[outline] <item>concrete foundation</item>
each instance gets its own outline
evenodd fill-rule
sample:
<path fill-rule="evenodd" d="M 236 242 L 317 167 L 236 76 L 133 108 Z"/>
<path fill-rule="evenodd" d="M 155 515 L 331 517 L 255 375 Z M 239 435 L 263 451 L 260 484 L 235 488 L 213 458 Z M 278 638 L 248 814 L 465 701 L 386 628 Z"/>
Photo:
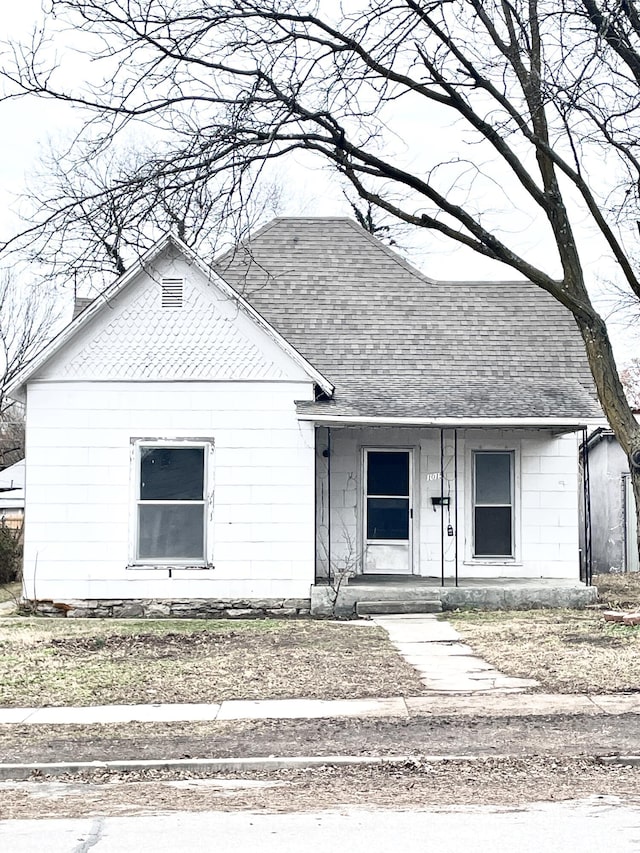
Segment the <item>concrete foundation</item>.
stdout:
<path fill-rule="evenodd" d="M 343 584 L 337 592 L 328 585 L 315 585 L 311 591 L 311 614 L 315 616 L 328 616 L 351 617 L 356 614 L 356 605 L 361 602 L 372 601 L 398 602 L 399 609 L 405 603 L 427 599 L 440 601 L 443 610 L 468 609 L 491 610 L 521 610 L 547 608 L 560 608 L 581 609 L 597 601 L 597 588 L 586 586 L 578 580 L 497 578 L 491 580 L 459 579 L 458 586 L 442 586 L 440 579 L 416 577 L 390 578 L 386 576 L 364 579 L 360 576 L 347 584 Z"/>

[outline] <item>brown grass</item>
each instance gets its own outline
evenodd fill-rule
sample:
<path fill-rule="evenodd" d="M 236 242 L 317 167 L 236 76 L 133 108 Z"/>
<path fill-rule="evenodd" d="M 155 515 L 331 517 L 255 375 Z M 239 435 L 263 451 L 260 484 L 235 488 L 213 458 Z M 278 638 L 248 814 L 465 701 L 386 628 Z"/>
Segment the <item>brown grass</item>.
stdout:
<path fill-rule="evenodd" d="M 614 693 L 640 690 L 640 628 L 605 622 L 598 608 L 582 611 L 558 610 L 542 610 L 519 612 L 472 612 L 452 614 L 451 621 L 477 653 L 508 675 L 535 678 L 543 691 L 565 693 Z M 593 579 L 599 590 L 601 606 L 633 610 L 640 607 L 640 577 L 625 575 L 604 575 Z"/>
<path fill-rule="evenodd" d="M 602 605 L 612 609 L 635 610 L 640 608 L 640 576 L 636 574 L 602 574 L 593 577 L 593 584 L 598 587 L 599 600 Z"/>
<path fill-rule="evenodd" d="M 243 621 L 185 620 L 51 620 L 28 618 L 0 620 L 0 706 L 29 706 L 197 702 L 212 703 L 230 699 L 371 697 L 421 693 L 423 687 L 414 669 L 398 655 L 382 629 L 368 625 L 341 624 L 303 620 L 292 621 L 260 620 Z"/>

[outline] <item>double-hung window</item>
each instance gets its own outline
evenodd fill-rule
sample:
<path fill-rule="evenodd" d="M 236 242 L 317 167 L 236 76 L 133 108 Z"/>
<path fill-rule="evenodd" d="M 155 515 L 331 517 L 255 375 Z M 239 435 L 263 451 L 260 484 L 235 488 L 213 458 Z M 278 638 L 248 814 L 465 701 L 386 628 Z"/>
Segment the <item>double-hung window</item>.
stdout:
<path fill-rule="evenodd" d="M 144 563 L 204 563 L 206 554 L 207 484 L 207 444 L 188 443 L 176 445 L 148 443 L 137 446 L 136 525 L 135 560 Z"/>
<path fill-rule="evenodd" d="M 483 451 L 473 452 L 473 555 L 481 558 L 514 557 L 514 453 L 510 451 Z"/>

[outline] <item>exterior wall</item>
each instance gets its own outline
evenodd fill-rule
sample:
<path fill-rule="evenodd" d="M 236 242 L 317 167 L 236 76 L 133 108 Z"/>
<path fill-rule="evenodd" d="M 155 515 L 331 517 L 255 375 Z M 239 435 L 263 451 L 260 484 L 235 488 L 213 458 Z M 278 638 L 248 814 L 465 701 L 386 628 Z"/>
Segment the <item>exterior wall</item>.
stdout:
<path fill-rule="evenodd" d="M 589 477 L 591 498 L 590 503 L 592 564 L 594 573 L 625 572 L 625 519 L 623 474 L 630 471 L 627 458 L 614 436 L 606 435 L 589 449 Z"/>
<path fill-rule="evenodd" d="M 30 384 L 28 391 L 25 557 L 25 586 L 27 598 L 52 599 L 152 598 L 156 599 L 270 597 L 308 597 L 314 574 L 314 428 L 297 422 L 294 400 L 308 398 L 312 391 L 311 382 L 75 383 L 51 382 Z M 208 438 L 213 442 L 214 494 L 211 526 L 214 569 L 208 570 L 128 569 L 133 516 L 132 469 L 132 438 L 167 438 Z"/>
<path fill-rule="evenodd" d="M 446 578 L 454 578 L 456 538 L 445 535 L 449 521 L 457 532 L 459 578 L 520 577 L 577 578 L 579 570 L 578 519 L 578 448 L 576 435 L 556 436 L 545 430 L 458 430 L 458 507 L 456 516 L 453 430 L 445 430 L 444 465 L 444 494 L 452 497 L 450 514 L 438 507 L 434 510 L 430 498 L 440 496 L 440 431 L 427 429 L 333 428 L 319 430 L 317 443 L 318 495 L 317 527 L 319 544 L 316 556 L 319 575 L 327 573 L 329 550 L 333 571 L 354 566 L 361 571 L 363 511 L 363 447 L 414 448 L 414 574 L 439 578 L 442 568 L 441 523 L 444 523 L 444 572 Z M 501 449 L 515 451 L 515 558 L 508 560 L 473 559 L 471 548 L 471 452 L 480 449 Z M 327 478 L 330 463 L 331 499 L 328 495 Z M 329 460 L 321 454 L 331 444 Z"/>

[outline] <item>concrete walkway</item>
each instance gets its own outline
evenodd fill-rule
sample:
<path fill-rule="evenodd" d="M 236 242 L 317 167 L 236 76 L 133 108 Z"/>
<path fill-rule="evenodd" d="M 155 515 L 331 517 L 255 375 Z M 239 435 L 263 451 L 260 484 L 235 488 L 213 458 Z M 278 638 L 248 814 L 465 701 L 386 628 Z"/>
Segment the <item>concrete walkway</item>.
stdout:
<path fill-rule="evenodd" d="M 626 714 L 640 714 L 640 695 L 511 694 L 483 692 L 471 694 L 336 700 L 291 699 L 256 701 L 231 701 L 218 704 L 185 704 L 119 705 L 76 707 L 14 708 L 0 709 L 0 725 L 66 725 L 123 724 L 134 722 L 179 722 L 284 719 L 356 718 L 379 717 L 406 719 L 429 716 L 470 717 L 496 717 L 563 715 L 591 715 L 610 716 Z"/>
<path fill-rule="evenodd" d="M 388 632 L 391 641 L 398 651 L 419 673 L 423 683 L 428 690 L 441 693 L 520 692 L 539 685 L 534 679 L 508 677 L 474 654 L 471 648 L 463 643 L 460 636 L 448 622 L 440 620 L 434 615 L 414 615 L 394 615 L 373 617 L 373 621 Z"/>

